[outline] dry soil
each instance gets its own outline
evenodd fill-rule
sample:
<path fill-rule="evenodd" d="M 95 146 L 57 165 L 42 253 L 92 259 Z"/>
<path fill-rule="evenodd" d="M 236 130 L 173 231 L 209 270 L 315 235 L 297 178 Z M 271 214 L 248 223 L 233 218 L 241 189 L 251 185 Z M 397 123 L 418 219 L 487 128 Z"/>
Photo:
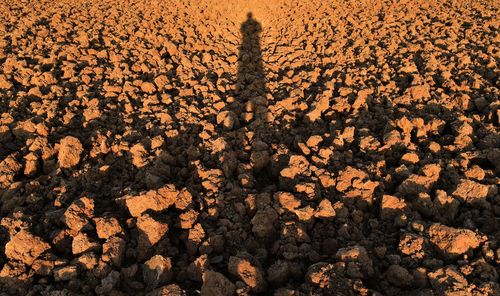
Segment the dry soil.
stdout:
<path fill-rule="evenodd" d="M 499 1 L 481 0 L 266 1 L 154 0 L 48 0 L 28 1 L 6 0 L 0 2 L 0 295 L 208 295 L 500 295 L 500 180 L 500 99 Z"/>

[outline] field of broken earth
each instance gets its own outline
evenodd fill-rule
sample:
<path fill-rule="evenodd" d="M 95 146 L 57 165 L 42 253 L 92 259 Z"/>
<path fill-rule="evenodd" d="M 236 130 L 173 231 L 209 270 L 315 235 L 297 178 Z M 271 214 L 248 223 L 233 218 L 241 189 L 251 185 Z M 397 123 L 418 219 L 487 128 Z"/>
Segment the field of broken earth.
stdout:
<path fill-rule="evenodd" d="M 63 296 L 81 295 L 206 296 L 259 295 L 292 296 L 333 295 L 500 295 L 500 67 L 500 2 L 491 0 L 363 0 L 359 1 L 237 0 L 150 0 L 6 0 L 0 2 L 0 295 Z"/>

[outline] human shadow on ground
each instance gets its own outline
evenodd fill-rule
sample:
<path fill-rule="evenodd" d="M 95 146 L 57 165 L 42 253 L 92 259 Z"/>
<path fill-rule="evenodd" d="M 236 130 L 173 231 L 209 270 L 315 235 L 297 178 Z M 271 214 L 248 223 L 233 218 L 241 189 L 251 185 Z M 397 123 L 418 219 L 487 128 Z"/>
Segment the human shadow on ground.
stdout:
<path fill-rule="evenodd" d="M 241 114 L 244 121 L 265 121 L 267 113 L 267 96 L 268 92 L 266 87 L 264 67 L 263 66 L 260 36 L 262 29 L 261 25 L 253 17 L 252 13 L 248 13 L 246 21 L 241 26 L 242 41 L 239 48 L 238 61 L 237 85 L 238 93 L 238 101 L 243 104 L 245 113 Z"/>

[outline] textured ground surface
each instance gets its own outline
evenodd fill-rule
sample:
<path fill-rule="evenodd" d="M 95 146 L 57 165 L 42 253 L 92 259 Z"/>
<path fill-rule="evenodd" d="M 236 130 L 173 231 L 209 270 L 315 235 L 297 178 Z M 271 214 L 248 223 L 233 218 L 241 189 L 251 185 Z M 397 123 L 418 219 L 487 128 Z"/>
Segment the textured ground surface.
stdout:
<path fill-rule="evenodd" d="M 259 1 L 117 0 L 17 1 L 9 0 L 0 2 L 0 295 L 258 295 L 499 295 L 500 221 L 499 46 L 499 1 L 453 1 Z"/>

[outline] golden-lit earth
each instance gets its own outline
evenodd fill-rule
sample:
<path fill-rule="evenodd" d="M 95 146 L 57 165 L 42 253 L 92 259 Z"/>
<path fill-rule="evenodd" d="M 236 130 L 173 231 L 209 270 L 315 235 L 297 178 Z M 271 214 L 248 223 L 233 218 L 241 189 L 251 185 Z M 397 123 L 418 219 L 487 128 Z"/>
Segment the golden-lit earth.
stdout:
<path fill-rule="evenodd" d="M 0 2 L 0 295 L 66 296 L 75 295 L 219 296 L 244 295 L 499 295 L 500 249 L 500 69 L 499 2 L 491 0 L 429 1 L 418 0 L 326 1 L 101 0 L 23 1 L 7 0 Z"/>

